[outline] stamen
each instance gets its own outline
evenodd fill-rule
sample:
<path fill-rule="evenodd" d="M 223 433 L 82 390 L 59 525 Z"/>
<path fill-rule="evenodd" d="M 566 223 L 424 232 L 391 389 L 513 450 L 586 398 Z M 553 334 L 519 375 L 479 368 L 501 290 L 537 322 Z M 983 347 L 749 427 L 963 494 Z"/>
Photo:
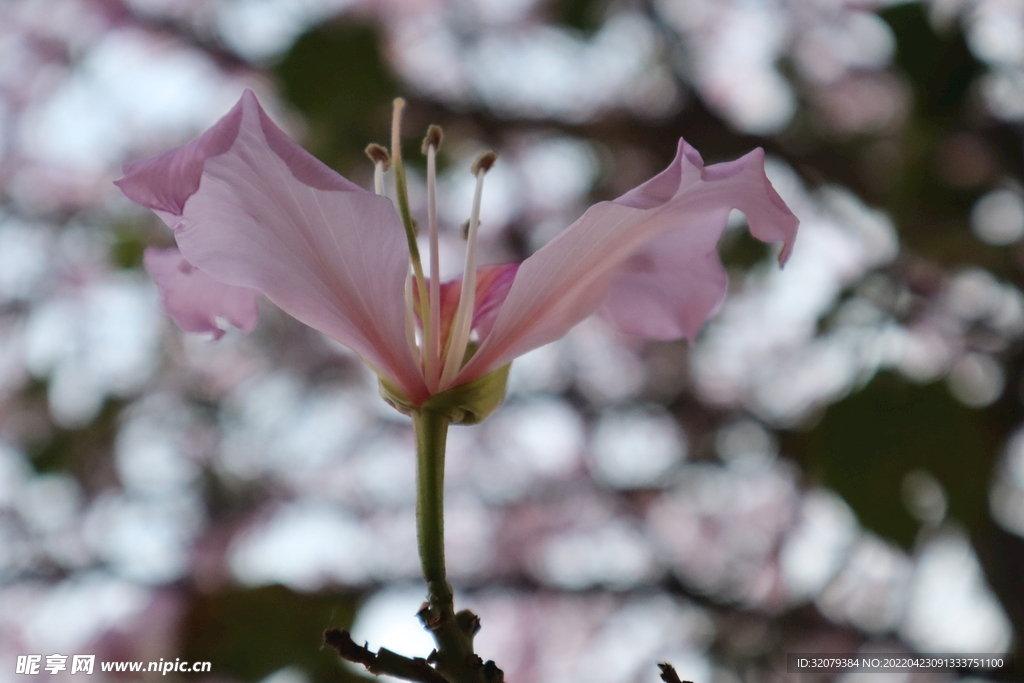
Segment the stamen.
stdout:
<path fill-rule="evenodd" d="M 390 155 L 387 149 L 382 145 L 375 143 L 371 143 L 366 147 L 365 152 L 368 157 L 375 163 L 380 163 L 384 166 L 383 170 L 385 171 L 389 170 L 391 163 Z"/>
<path fill-rule="evenodd" d="M 467 237 L 466 260 L 459 303 L 452 330 L 440 386 L 444 387 L 453 380 L 463 363 L 469 342 L 475 303 L 476 275 L 476 253 L 483 180 L 486 173 L 495 163 L 498 155 L 492 151 L 481 154 L 473 165 L 472 170 L 477 179 Z"/>
<path fill-rule="evenodd" d="M 474 162 L 471 168 L 471 172 L 478 177 L 481 172 L 485 173 L 491 169 L 495 163 L 498 157 L 497 153 L 492 150 L 488 150 L 480 154 Z"/>
<path fill-rule="evenodd" d="M 427 154 L 430 147 L 434 147 L 435 152 L 439 150 L 443 139 L 443 132 L 440 126 L 431 124 L 428 129 L 422 145 L 422 153 Z"/>
<path fill-rule="evenodd" d="M 436 202 L 436 153 L 443 137 L 440 127 L 431 124 L 424 140 L 424 150 L 427 156 L 427 197 L 428 231 L 430 249 L 429 314 L 429 323 L 425 323 L 426 350 L 425 373 L 429 391 L 437 391 L 441 373 L 440 342 L 441 334 L 440 309 L 439 241 Z"/>
<path fill-rule="evenodd" d="M 368 157 L 373 161 L 375 166 L 374 179 L 374 187 L 376 195 L 384 195 L 384 172 L 390 168 L 391 164 L 390 156 L 386 148 L 376 143 L 372 143 L 364 150 Z"/>

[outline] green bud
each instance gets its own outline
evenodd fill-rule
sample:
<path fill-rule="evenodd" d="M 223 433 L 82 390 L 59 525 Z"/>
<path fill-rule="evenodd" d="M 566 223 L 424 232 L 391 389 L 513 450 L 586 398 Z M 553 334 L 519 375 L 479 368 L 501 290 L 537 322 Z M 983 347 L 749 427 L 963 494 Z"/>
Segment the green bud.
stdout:
<path fill-rule="evenodd" d="M 442 415 L 452 424 L 474 425 L 481 422 L 500 406 L 505 397 L 511 362 L 474 381 L 459 385 L 432 396 L 419 406 L 413 405 L 401 389 L 385 377 L 379 377 L 379 392 L 386 402 L 400 412 L 407 415 L 422 411 L 430 411 Z"/>

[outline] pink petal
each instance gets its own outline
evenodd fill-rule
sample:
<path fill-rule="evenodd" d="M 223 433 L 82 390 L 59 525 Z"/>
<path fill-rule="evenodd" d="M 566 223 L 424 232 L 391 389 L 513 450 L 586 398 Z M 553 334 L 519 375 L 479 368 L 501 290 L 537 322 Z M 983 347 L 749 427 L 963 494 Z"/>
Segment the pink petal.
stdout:
<path fill-rule="evenodd" d="M 245 91 L 238 105 L 200 139 L 176 150 L 126 166 L 120 185 L 129 197 L 155 209 L 175 231 L 177 243 L 187 261 L 222 283 L 259 290 L 290 315 L 343 343 L 398 384 L 415 403 L 427 397 L 422 375 L 411 355 L 405 338 L 404 287 L 409 255 L 403 227 L 390 200 L 365 191 L 327 168 L 290 139 L 270 120 L 250 91 Z"/>
<path fill-rule="evenodd" d="M 727 294 L 728 278 L 716 251 L 700 256 L 673 248 L 673 239 L 679 235 L 677 230 L 655 238 L 637 252 L 621 271 L 611 276 L 609 291 L 600 312 L 621 331 L 654 340 L 668 340 L 686 337 L 692 340 L 708 318 L 718 309 Z"/>
<path fill-rule="evenodd" d="M 503 302 L 509 291 L 520 263 L 484 266 L 477 268 L 474 312 L 471 329 L 476 331 L 478 338 L 482 338 L 488 334 Z M 446 347 L 461 296 L 462 286 L 462 275 L 440 285 L 440 325 L 442 332 L 440 348 Z M 413 293 L 415 301 L 419 303 L 418 291 L 414 288 Z M 417 321 L 422 329 L 422 323 L 417 315 Z"/>
<path fill-rule="evenodd" d="M 490 333 L 501 307 L 511 288 L 520 263 L 499 265 L 487 266 L 478 269 L 474 312 L 472 323 L 472 329 L 476 331 L 481 340 Z M 461 278 L 458 288 L 461 292 Z"/>
<path fill-rule="evenodd" d="M 798 222 L 764 176 L 763 150 L 757 149 L 738 160 L 705 168 L 699 154 L 681 139 L 675 159 L 666 170 L 618 199 L 593 206 L 570 227 L 522 263 L 490 332 L 455 382 L 466 382 L 532 349 L 555 340 L 607 301 L 607 312 L 622 329 L 658 338 L 693 335 L 724 295 L 725 283 L 715 249 L 731 208 L 743 210 L 754 235 L 763 240 L 784 240 L 781 261 L 789 255 Z"/>
<path fill-rule="evenodd" d="M 128 198 L 164 216 L 181 216 L 186 200 L 199 189 L 205 161 L 228 151 L 236 140 L 247 108 L 251 117 L 257 114 L 266 142 L 274 153 L 284 162 L 297 180 L 318 189 L 329 190 L 353 191 L 362 189 L 338 174 L 296 144 L 272 122 L 260 106 L 251 90 L 246 89 L 238 103 L 212 127 L 195 140 L 185 145 L 148 158 L 125 164 L 122 168 L 123 178 L 114 182 Z M 254 104 L 256 112 L 251 111 Z"/>
<path fill-rule="evenodd" d="M 226 285 L 214 279 L 186 261 L 178 249 L 160 249 L 150 248 L 145 251 L 143 263 L 159 288 L 162 306 L 184 332 L 212 333 L 215 339 L 222 337 L 225 331 L 217 324 L 217 318 L 222 318 L 246 332 L 250 332 L 258 322 L 257 293 L 254 289 Z"/>
<path fill-rule="evenodd" d="M 207 158 L 226 152 L 237 136 L 242 116 L 242 108 L 241 101 L 212 127 L 195 140 L 183 146 L 151 157 L 126 164 L 122 168 L 123 178 L 114 182 L 129 199 L 164 216 L 180 216 L 187 199 L 198 190 L 202 173 L 203 164 Z"/>

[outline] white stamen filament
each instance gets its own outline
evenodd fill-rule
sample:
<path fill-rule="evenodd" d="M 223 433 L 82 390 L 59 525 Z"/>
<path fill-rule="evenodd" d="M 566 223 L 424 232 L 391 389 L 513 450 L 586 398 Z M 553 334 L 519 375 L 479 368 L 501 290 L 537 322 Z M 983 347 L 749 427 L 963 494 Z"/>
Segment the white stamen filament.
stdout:
<path fill-rule="evenodd" d="M 374 188 L 375 192 L 378 196 L 382 196 L 385 194 L 384 185 L 384 164 L 380 161 L 375 162 L 374 179 Z"/>
<path fill-rule="evenodd" d="M 450 342 L 440 382 L 441 387 L 447 386 L 454 378 L 461 367 L 468 346 L 475 303 L 476 275 L 476 250 L 483 182 L 486 169 L 478 169 L 477 179 L 467 237 L 466 260 L 459 303 L 450 335 Z"/>
<path fill-rule="evenodd" d="M 432 392 L 437 391 L 441 375 L 440 342 L 441 336 L 439 250 L 438 227 L 436 204 L 436 146 L 429 145 L 427 151 L 427 196 L 428 230 L 430 254 L 429 275 L 429 319 L 427 323 L 425 372 L 428 389 Z"/>
<path fill-rule="evenodd" d="M 416 335 L 416 324 L 413 301 L 413 275 L 411 272 L 407 274 L 404 291 L 405 307 L 405 330 L 407 343 L 413 358 L 417 366 L 421 361 L 421 357 L 420 350 L 417 344 Z"/>

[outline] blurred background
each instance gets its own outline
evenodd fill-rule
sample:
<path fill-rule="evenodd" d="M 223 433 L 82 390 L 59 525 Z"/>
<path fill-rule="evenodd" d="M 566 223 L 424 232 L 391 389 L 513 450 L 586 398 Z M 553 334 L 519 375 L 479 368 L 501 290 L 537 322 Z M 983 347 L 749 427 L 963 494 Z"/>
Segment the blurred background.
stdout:
<path fill-rule="evenodd" d="M 794 255 L 781 272 L 738 214 L 719 247 L 732 277 L 730 299 L 694 343 L 639 344 L 591 318 L 562 340 L 515 361 L 507 403 L 482 426 L 452 429 L 448 460 L 448 555 L 458 603 L 481 614 L 478 652 L 497 661 L 511 683 L 643 683 L 657 681 L 656 661 L 667 660 L 695 683 L 816 680 L 855 682 L 1022 680 L 1024 665 L 986 674 L 800 676 L 784 672 L 786 652 L 1012 653 L 1024 631 L 1024 46 L 1022 0 L 363 0 L 3 0 L 0 4 L 0 681 L 13 681 L 16 654 L 93 653 L 100 660 L 208 660 L 212 674 L 177 674 L 177 680 L 312 683 L 360 679 L 319 646 L 324 627 L 350 627 L 357 641 L 424 656 L 431 644 L 413 616 L 423 597 L 414 534 L 414 446 L 409 421 L 378 400 L 374 379 L 351 353 L 264 303 L 258 330 L 217 341 L 183 335 L 159 309 L 156 289 L 140 265 L 144 247 L 172 245 L 170 231 L 113 187 L 121 163 L 183 144 L 220 118 L 249 86 L 280 125 L 333 168 L 368 187 L 373 169 L 361 152 L 368 141 L 387 142 L 391 98 L 403 95 L 414 210 L 424 210 L 422 134 L 431 122 L 445 127 L 439 187 L 445 268 L 458 270 L 473 184 L 468 164 L 485 147 L 502 153 L 485 187 L 481 236 L 487 262 L 522 259 L 569 224 L 593 201 L 614 197 L 665 167 L 682 135 L 711 163 L 765 147 L 771 181 L 803 222 Z"/>

